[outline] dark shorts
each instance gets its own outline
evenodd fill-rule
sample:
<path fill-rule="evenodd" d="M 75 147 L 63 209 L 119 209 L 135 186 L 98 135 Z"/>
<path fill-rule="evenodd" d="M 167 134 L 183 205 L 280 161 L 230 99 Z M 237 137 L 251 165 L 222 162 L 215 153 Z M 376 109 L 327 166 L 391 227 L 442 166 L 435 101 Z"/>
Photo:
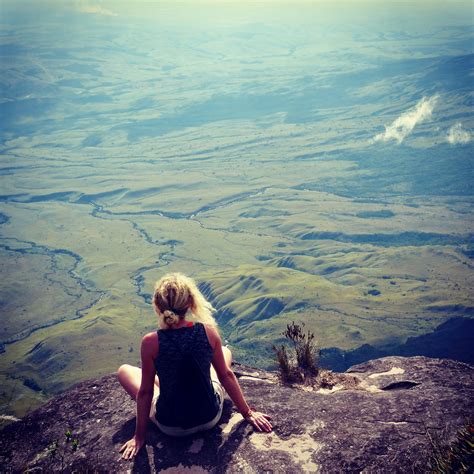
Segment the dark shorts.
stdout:
<path fill-rule="evenodd" d="M 156 403 L 159 396 L 159 389 L 155 389 L 155 391 L 150 411 L 150 420 L 164 433 L 170 436 L 175 436 L 177 437 L 190 435 L 202 431 L 208 430 L 217 425 L 222 415 L 224 396 L 224 391 L 222 386 L 219 381 L 212 380 L 212 382 L 215 392 L 219 399 L 219 410 L 216 416 L 210 421 L 204 424 L 185 429 L 178 427 L 166 426 L 159 423 L 156 419 Z"/>

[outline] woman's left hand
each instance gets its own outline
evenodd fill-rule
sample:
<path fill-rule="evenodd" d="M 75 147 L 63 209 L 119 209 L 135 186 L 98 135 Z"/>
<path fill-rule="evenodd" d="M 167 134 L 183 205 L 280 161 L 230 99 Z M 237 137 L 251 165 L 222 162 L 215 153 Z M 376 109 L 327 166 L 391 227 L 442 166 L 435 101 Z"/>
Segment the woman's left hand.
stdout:
<path fill-rule="evenodd" d="M 132 459 L 138 453 L 145 443 L 145 440 L 134 436 L 131 440 L 127 441 L 120 449 L 119 452 L 123 451 L 122 458 L 125 459 Z"/>
<path fill-rule="evenodd" d="M 272 430 L 272 424 L 268 421 L 272 418 L 268 415 L 257 411 L 250 410 L 248 414 L 244 418 L 255 427 L 258 431 L 271 432 Z"/>

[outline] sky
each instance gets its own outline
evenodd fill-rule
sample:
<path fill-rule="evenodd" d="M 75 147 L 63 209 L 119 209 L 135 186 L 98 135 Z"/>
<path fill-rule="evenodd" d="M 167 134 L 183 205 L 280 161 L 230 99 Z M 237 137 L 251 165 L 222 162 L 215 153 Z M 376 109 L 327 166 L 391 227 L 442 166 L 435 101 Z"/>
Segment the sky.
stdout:
<path fill-rule="evenodd" d="M 424 10 L 426 14 L 437 13 L 458 18 L 464 17 L 464 22 L 470 13 L 472 21 L 472 2 L 452 0 L 419 0 L 415 2 L 376 0 L 271 0 L 169 0 L 162 1 L 124 0 L 111 0 L 107 1 L 93 0 L 46 0 L 41 2 L 33 0 L 3 0 L 0 4 L 0 12 L 2 16 L 21 11 L 38 10 L 48 11 L 57 10 L 71 10 L 85 13 L 109 16 L 130 15 L 146 16 L 154 14 L 164 7 L 195 6 L 201 7 L 206 6 L 217 7 L 221 6 L 234 7 L 241 7 L 247 9 L 262 7 L 267 8 L 276 7 L 280 8 L 285 7 L 293 9 L 312 6 L 322 9 L 336 11 L 340 14 L 348 11 L 352 13 L 380 10 L 388 12 L 393 11 L 419 12 Z"/>

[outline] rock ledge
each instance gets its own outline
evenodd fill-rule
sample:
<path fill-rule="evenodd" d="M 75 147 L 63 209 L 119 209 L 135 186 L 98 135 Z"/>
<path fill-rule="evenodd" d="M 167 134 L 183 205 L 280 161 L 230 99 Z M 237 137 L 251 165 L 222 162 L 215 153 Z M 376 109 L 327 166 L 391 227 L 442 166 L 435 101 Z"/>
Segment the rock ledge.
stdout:
<path fill-rule="evenodd" d="M 281 386 L 274 374 L 236 364 L 235 370 L 249 402 L 272 415 L 275 428 L 271 434 L 256 433 L 234 410 L 230 401 L 226 400 L 221 424 L 213 430 L 182 439 L 169 438 L 150 425 L 146 446 L 133 462 L 121 460 L 117 449 L 133 435 L 135 423 L 135 405 L 120 387 L 114 374 L 78 384 L 20 420 L 5 427 L 0 433 L 0 465 L 3 471 L 21 472 L 28 468 L 37 472 L 84 470 L 118 472 L 211 473 L 239 473 L 362 472 L 425 472 L 431 449 L 427 431 L 449 443 L 474 411 L 473 388 L 474 368 L 459 362 L 421 357 L 387 357 L 351 367 L 347 372 L 359 378 L 362 382 L 358 390 L 335 390 L 324 392 L 312 392 Z M 75 452 L 64 436 L 69 428 L 80 444 Z M 51 455 L 54 440 L 59 440 L 55 456 Z"/>

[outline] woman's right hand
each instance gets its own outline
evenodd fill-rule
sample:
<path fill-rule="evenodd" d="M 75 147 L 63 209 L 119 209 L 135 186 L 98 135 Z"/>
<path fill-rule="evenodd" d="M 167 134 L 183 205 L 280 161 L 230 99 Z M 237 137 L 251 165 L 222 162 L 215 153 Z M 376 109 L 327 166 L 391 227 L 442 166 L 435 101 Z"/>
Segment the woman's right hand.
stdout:
<path fill-rule="evenodd" d="M 123 451 L 122 458 L 125 459 L 132 459 L 138 453 L 145 443 L 145 440 L 135 436 L 128 441 L 120 448 L 119 452 Z"/>
<path fill-rule="evenodd" d="M 249 410 L 249 411 L 244 418 L 255 428 L 259 431 L 270 432 L 272 431 L 272 424 L 268 421 L 272 418 L 268 415 L 257 411 Z"/>

